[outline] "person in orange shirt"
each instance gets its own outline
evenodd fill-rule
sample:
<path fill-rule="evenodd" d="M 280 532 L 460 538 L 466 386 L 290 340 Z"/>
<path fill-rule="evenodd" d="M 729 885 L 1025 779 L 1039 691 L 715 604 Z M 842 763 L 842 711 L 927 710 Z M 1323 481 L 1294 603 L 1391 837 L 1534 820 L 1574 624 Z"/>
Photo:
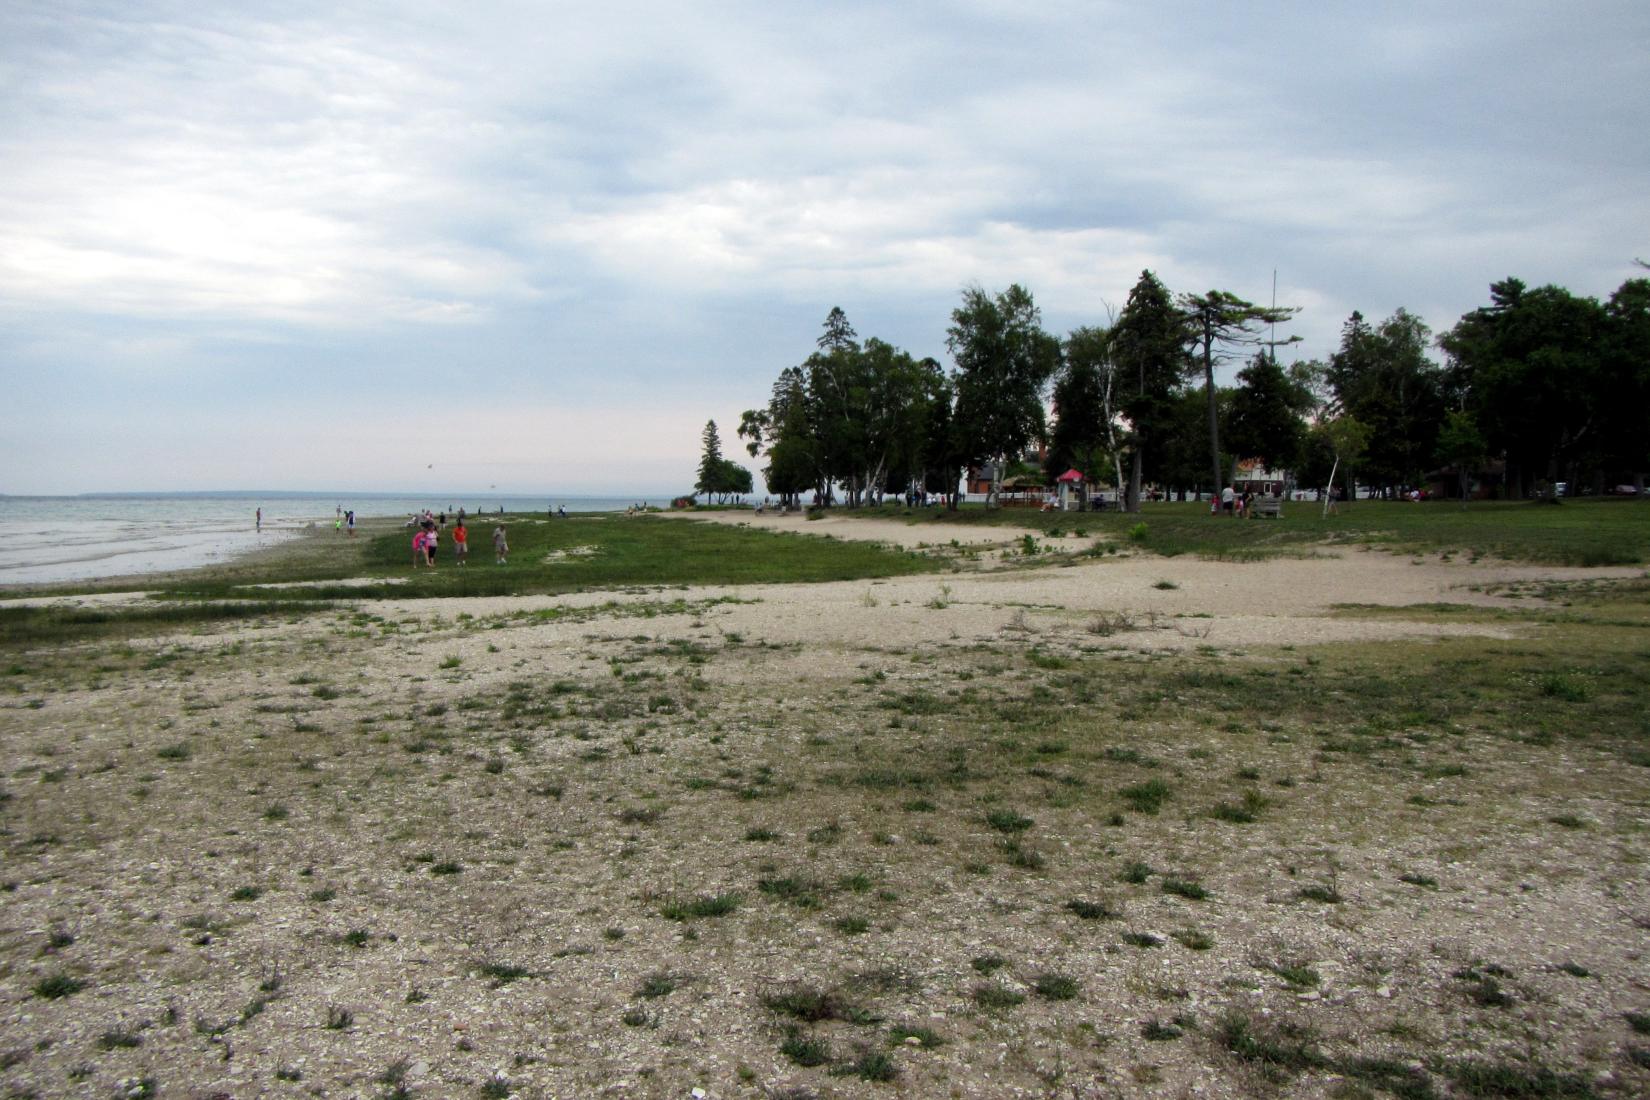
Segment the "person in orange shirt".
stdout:
<path fill-rule="evenodd" d="M 454 550 L 456 565 L 463 566 L 467 561 L 467 531 L 462 517 L 459 517 L 452 532 L 452 536 L 454 543 Z"/>

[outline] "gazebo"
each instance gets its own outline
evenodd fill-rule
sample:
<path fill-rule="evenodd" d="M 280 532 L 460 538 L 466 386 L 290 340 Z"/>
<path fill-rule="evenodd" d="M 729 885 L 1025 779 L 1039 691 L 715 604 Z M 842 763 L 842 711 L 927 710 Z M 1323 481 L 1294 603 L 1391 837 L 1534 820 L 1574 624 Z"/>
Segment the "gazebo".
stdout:
<path fill-rule="evenodd" d="M 1059 508 L 1063 511 L 1072 509 L 1071 494 L 1073 490 L 1081 487 L 1084 483 L 1084 476 L 1072 467 L 1056 479 L 1059 496 Z"/>

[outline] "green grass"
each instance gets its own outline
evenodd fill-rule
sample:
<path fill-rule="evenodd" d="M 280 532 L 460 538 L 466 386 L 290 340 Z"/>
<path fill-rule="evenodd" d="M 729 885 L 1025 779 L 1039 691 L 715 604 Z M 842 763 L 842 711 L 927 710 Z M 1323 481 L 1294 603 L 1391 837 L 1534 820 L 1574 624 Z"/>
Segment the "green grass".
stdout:
<path fill-rule="evenodd" d="M 1011 1008 L 1022 1004 L 1026 999 L 1024 994 L 999 984 L 981 984 L 974 989 L 973 998 L 976 1004 L 983 1009 L 991 1010 Z"/>
<path fill-rule="evenodd" d="M 511 546 L 509 565 L 497 566 L 481 553 L 465 569 L 452 568 L 450 559 L 433 570 L 411 568 L 409 532 L 398 527 L 368 540 L 359 565 L 337 569 L 335 577 L 317 578 L 300 566 L 271 566 L 259 582 L 310 579 L 311 587 L 259 593 L 266 600 L 299 599 L 414 598 L 565 593 L 643 585 L 804 583 L 900 576 L 949 568 L 939 559 L 865 542 L 659 517 L 590 514 L 549 523 L 523 517 L 503 517 Z M 175 592 L 200 597 L 225 598 L 243 592 L 233 585 L 207 579 L 178 586 Z M 357 576 L 385 578 L 383 584 L 327 585 L 326 580 L 343 581 Z M 473 525 L 472 541 L 490 535 L 494 523 Z"/>
<path fill-rule="evenodd" d="M 681 922 L 703 918 L 719 917 L 735 912 L 741 901 L 741 895 L 735 891 L 722 894 L 672 898 L 660 904 L 660 914 L 668 919 Z"/>
<path fill-rule="evenodd" d="M 55 1000 L 70 996 L 84 989 L 84 983 L 80 980 L 62 973 L 58 973 L 43 978 L 34 984 L 32 991 L 36 997 L 47 1000 Z"/>
<path fill-rule="evenodd" d="M 1055 973 L 1042 973 L 1035 978 L 1033 986 L 1038 995 L 1048 1000 L 1063 1001 L 1077 998 L 1081 990 L 1080 982 L 1073 976 Z"/>
<path fill-rule="evenodd" d="M 1169 783 L 1159 778 L 1153 779 L 1123 788 L 1117 793 L 1136 812 L 1151 815 L 1159 813 L 1165 802 L 1171 797 L 1172 789 Z"/>
<path fill-rule="evenodd" d="M 256 619 L 274 615 L 286 616 L 331 610 L 333 604 L 311 598 L 299 589 L 293 599 L 231 600 L 227 602 L 192 602 L 100 608 L 57 607 L 0 607 L 0 650 L 22 645 L 39 645 L 98 639 L 132 637 L 196 625 L 208 625 Z"/>
<path fill-rule="evenodd" d="M 829 1041 L 794 1031 L 785 1036 L 780 1045 L 779 1050 L 781 1054 L 794 1064 L 805 1067 L 817 1067 L 831 1062 L 834 1056 Z"/>

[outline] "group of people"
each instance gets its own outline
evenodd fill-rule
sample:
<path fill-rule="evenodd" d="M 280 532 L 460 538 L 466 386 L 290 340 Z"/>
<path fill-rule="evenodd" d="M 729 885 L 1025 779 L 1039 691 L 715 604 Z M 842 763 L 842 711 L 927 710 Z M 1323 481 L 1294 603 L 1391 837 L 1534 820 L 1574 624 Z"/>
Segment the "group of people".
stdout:
<path fill-rule="evenodd" d="M 1252 489 L 1246 488 L 1240 492 L 1233 486 L 1229 485 L 1222 488 L 1218 510 L 1237 518 L 1253 517 L 1253 505 L 1258 495 Z"/>
<path fill-rule="evenodd" d="M 440 533 L 446 529 L 446 513 L 434 514 L 427 510 L 415 520 L 416 529 L 412 541 L 413 568 L 424 566 L 434 569 L 440 542 Z M 460 507 L 451 532 L 454 560 L 458 566 L 466 566 L 468 558 L 468 530 L 465 524 L 465 511 Z M 497 565 L 508 565 L 508 546 L 505 527 L 500 524 L 494 528 L 493 539 Z"/>

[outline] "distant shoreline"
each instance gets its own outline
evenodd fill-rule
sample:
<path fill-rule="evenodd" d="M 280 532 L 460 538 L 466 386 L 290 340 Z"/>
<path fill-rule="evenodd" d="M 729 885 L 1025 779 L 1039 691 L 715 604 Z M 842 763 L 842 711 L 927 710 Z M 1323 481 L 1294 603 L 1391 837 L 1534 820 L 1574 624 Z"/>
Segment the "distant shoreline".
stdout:
<path fill-rule="evenodd" d="M 92 492 L 61 494 L 22 494 L 0 493 L 0 501 L 185 500 L 282 500 L 336 498 L 341 501 L 362 500 L 400 500 L 414 498 L 433 500 L 459 500 L 481 498 L 492 500 L 544 500 L 570 502 L 630 499 L 667 502 L 682 492 L 670 490 L 648 493 L 569 494 L 550 491 L 503 492 L 490 489 L 483 491 L 369 491 L 225 490 Z"/>

